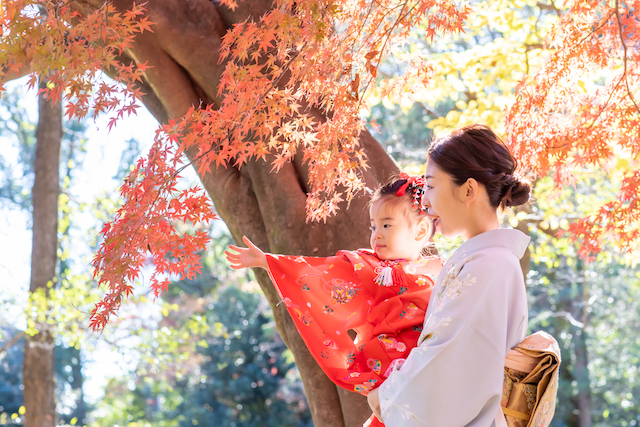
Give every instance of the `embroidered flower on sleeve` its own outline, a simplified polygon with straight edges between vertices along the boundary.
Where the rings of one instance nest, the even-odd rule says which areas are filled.
[[[371,358],[367,359],[367,366],[374,372],[379,375],[381,370],[381,365],[382,367],[380,360]]]
[[[451,317],[441,318],[443,319],[438,320],[431,316],[428,321],[417,342],[418,346],[421,346],[426,343],[428,346],[428,341],[436,338],[438,333],[445,327],[449,325],[452,319]]]
[[[361,270],[364,266],[364,264],[360,263],[358,263],[353,266],[355,268],[353,269],[357,271]]]
[[[418,311],[420,309],[412,302],[411,302],[406,309],[401,312],[399,316],[402,317],[409,319],[413,319]]]
[[[306,261],[304,257],[300,256],[296,258],[295,257],[294,261],[300,263],[305,263]]]
[[[351,282],[347,282],[340,278],[335,278],[330,281],[325,283],[325,289],[330,293],[331,297],[331,304],[345,304],[352,300],[357,294],[358,289],[355,284]]]
[[[335,341],[328,337],[323,340],[323,344],[329,348],[332,349],[339,349],[338,345],[335,342]]]
[[[428,278],[424,276],[419,276],[415,281],[415,283],[419,286],[425,286],[428,282]]]
[[[464,278],[459,277],[460,269],[456,268],[453,264],[448,270],[444,278],[438,287],[436,295],[438,299],[442,299],[444,296],[447,300],[451,300],[460,296],[464,287],[468,287],[473,286],[476,282],[476,277],[473,277],[469,274]]]
[[[417,268],[415,264],[413,263],[409,263],[411,264],[408,264],[403,267],[404,272],[408,274],[415,274],[417,270]]]
[[[360,385],[361,384],[355,385],[355,387],[354,388],[356,392],[367,395],[369,391],[375,387],[375,384],[379,381],[376,379],[369,379],[368,381]]]
[[[454,279],[444,290],[444,295],[449,301],[460,296],[462,292],[464,287],[468,287],[473,286],[476,282],[476,277],[470,278],[468,274],[467,279],[463,280],[458,278]]]
[[[399,352],[403,352],[406,351],[406,345],[405,343],[394,338],[390,337],[385,334],[380,334],[378,337],[379,341],[383,344],[386,349],[394,349]]]
[[[400,370],[406,359],[403,358],[400,358],[392,360],[387,369],[383,375],[383,377],[387,378],[390,376],[393,371]]]

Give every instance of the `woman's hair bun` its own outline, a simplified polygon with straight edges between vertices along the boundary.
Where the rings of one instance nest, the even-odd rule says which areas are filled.
[[[479,124],[475,124],[460,129],[434,142],[429,149],[429,159],[435,163],[439,168],[451,176],[455,184],[459,186],[465,183],[471,177],[484,186],[489,198],[490,205],[496,209],[522,205],[528,202],[530,193],[530,186],[514,173],[518,168],[517,162],[506,145],[489,127]]]
[[[523,181],[516,175],[505,174],[502,194],[500,200],[500,205],[503,209],[512,206],[518,206],[528,203],[530,196],[530,185]]]

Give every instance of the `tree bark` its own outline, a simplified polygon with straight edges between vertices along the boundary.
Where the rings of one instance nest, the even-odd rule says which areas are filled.
[[[363,195],[353,200],[348,210],[344,205],[339,214],[323,223],[307,223],[305,207],[308,177],[308,169],[299,155],[277,173],[271,173],[270,161],[253,161],[240,168],[211,166],[211,172],[200,177],[220,216],[226,223],[236,242],[241,243],[244,234],[266,252],[320,256],[334,255],[338,250],[368,247],[368,197]],[[123,53],[123,61],[148,62],[149,67],[140,86],[145,94],[143,101],[150,111],[161,123],[184,115],[191,106],[203,104],[219,105],[224,96],[216,90],[226,63],[218,63],[218,52],[222,37],[233,24],[249,19],[257,19],[272,7],[270,0],[242,0],[234,12],[209,0],[155,0],[145,5],[150,20],[156,23],[152,31],[139,35],[130,49]],[[273,310],[278,330],[293,354],[301,374],[315,427],[360,427],[370,413],[364,397],[354,393],[338,390],[322,372],[307,350],[285,308],[264,271],[257,271],[256,276]],[[367,185],[373,188],[397,170],[396,164],[374,138],[363,131],[360,141],[368,157],[370,169],[362,172]],[[87,0],[75,3],[80,10],[103,5],[101,0]],[[119,10],[131,9],[132,0],[117,0],[113,2]],[[318,120],[323,120],[321,112],[313,111]],[[191,158],[195,157],[193,152],[186,154]]]
[[[575,355],[576,357],[574,371],[577,384],[577,408],[579,412],[579,427],[592,427],[591,404],[591,396],[590,379],[588,367],[588,352],[586,342],[586,331],[584,329],[578,329],[575,333]]]
[[[53,103],[40,95],[39,100],[39,120],[36,133],[35,178],[32,192],[33,222],[30,292],[35,292],[41,289],[48,291],[48,284],[54,279],[57,259],[57,242],[59,179],[59,161],[62,132],[62,110],[60,101]],[[23,369],[25,419],[24,426],[29,427],[52,427],[56,425],[54,367],[54,347],[53,336],[45,325],[34,337],[26,336]]]
[[[575,353],[575,358],[574,373],[577,384],[577,405],[579,413],[578,418],[580,427],[592,427],[592,417],[591,413],[592,403],[591,392],[587,341],[588,335],[587,331],[589,307],[589,301],[587,277],[583,260],[577,259],[576,264],[579,275],[576,281],[581,292],[572,300],[573,312],[574,317],[581,320],[582,324],[582,328],[577,328],[574,333]]]

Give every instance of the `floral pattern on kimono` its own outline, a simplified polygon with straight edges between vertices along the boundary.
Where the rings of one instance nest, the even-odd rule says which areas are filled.
[[[507,351],[524,339],[527,327],[527,310],[526,291],[519,261],[528,246],[529,238],[518,230],[498,229],[480,234],[466,241],[448,260],[434,287],[426,315],[426,319],[417,347],[412,350],[402,365],[395,368],[381,387],[379,394],[382,417],[387,427],[438,426],[467,426],[490,427],[502,416],[501,405],[504,359]]]
[[[405,357],[417,344],[434,281],[442,266],[440,258],[425,258],[414,261],[399,261],[381,260],[370,250],[353,251],[341,251],[335,256],[326,258],[276,255],[267,255],[270,276],[309,350],[322,369],[335,384],[364,395],[381,384],[389,374],[392,361]],[[354,341],[349,335],[349,329],[357,333]]]

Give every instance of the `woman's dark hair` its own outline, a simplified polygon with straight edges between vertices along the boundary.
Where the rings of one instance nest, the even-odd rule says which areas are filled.
[[[476,124],[462,128],[443,138],[434,141],[430,147],[428,156],[439,168],[451,176],[455,184],[459,186],[463,184],[470,178],[474,179],[485,187],[491,204],[495,208],[523,205],[528,202],[530,194],[530,186],[514,174],[517,167],[517,163],[504,143],[490,128],[484,125]]]

